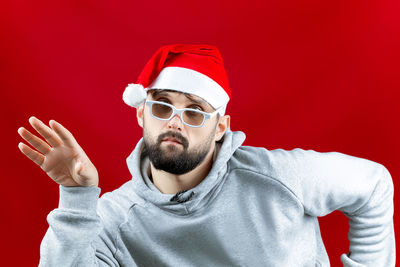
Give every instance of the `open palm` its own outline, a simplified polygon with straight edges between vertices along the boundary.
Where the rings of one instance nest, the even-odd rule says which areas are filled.
[[[59,123],[53,120],[49,122],[49,127],[35,117],[31,117],[29,121],[32,126],[48,143],[31,133],[23,127],[18,128],[18,132],[22,138],[32,145],[35,150],[21,142],[18,146],[21,152],[38,165],[57,183],[64,186],[98,186],[98,174],[96,169],[83,150],[69,131]]]

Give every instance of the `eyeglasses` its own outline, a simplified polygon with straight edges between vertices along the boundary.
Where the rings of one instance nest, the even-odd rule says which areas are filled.
[[[171,119],[175,114],[178,114],[183,123],[188,126],[197,128],[203,126],[205,120],[209,119],[213,116],[218,113],[218,109],[212,113],[208,113],[198,110],[189,108],[177,109],[173,105],[163,102],[146,100],[146,104],[149,106],[150,112],[153,117],[157,119],[166,121]]]

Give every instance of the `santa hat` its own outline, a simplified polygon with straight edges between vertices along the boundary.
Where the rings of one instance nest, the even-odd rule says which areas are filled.
[[[167,89],[192,94],[200,97],[206,101],[215,109],[220,109],[220,114],[223,115],[231,94],[226,73],[224,66],[222,57],[219,51],[216,47],[209,45],[188,45],[176,44],[161,47],[152,57],[147,63],[138,77],[136,84],[129,84],[126,88],[123,94],[123,99],[126,104],[136,108],[147,98],[147,90],[154,89]]]

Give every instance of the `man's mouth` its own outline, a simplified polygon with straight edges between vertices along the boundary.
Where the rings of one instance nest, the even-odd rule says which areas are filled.
[[[180,145],[185,149],[187,149],[189,144],[188,143],[187,139],[180,134],[181,133],[170,131],[169,131],[160,135],[157,139],[157,143],[160,145],[163,143],[169,146],[173,146]]]
[[[176,139],[171,137],[166,137],[168,138],[165,138],[161,141],[168,144],[178,144],[182,145],[183,144]]]

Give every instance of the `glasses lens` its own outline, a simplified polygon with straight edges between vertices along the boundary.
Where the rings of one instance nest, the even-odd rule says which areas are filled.
[[[153,103],[152,107],[152,111],[153,115],[157,117],[162,119],[166,119],[170,118],[171,115],[173,111],[172,108],[166,105],[157,103]]]
[[[186,110],[183,113],[183,119],[186,123],[194,126],[198,126],[202,124],[204,119],[204,115],[202,113],[194,111],[190,111]]]

